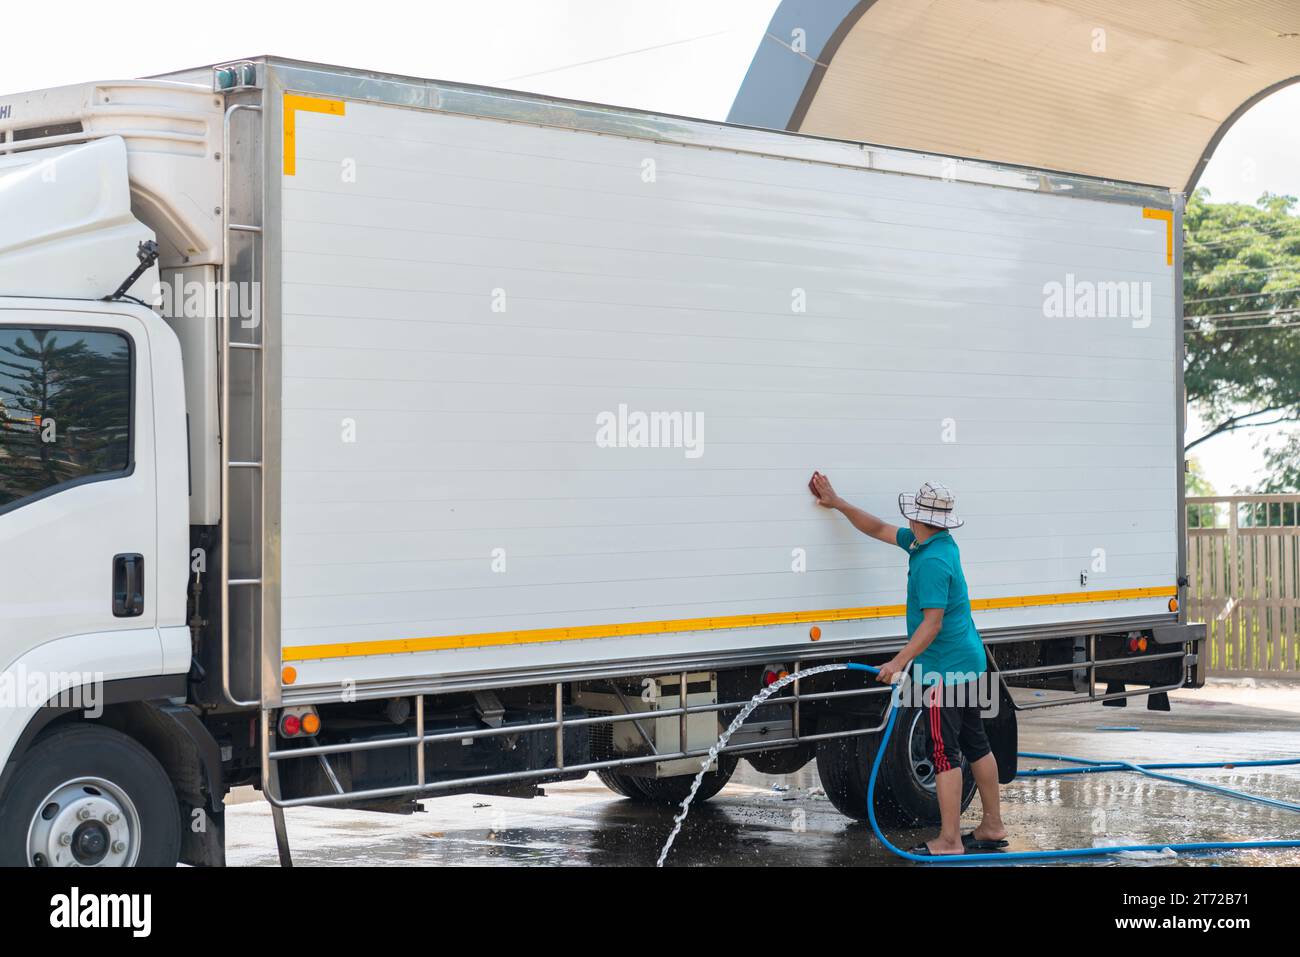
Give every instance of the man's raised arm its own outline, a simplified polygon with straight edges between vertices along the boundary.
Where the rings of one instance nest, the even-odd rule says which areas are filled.
[[[819,472],[814,473],[808,485],[815,497],[818,504],[824,507],[840,511],[857,530],[890,545],[897,544],[898,526],[890,524],[863,510],[852,505],[838,495],[833,488],[828,478]]]

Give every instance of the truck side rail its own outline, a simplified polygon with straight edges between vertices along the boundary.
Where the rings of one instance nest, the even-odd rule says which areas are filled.
[[[643,713],[565,718],[564,711],[564,681],[554,683],[555,717],[547,721],[426,734],[423,694],[414,695],[415,730],[411,735],[360,742],[286,749],[276,748],[273,709],[261,709],[263,794],[275,808],[330,805],[407,796],[413,797],[477,785],[492,785],[551,776],[707,756],[709,749],[690,749],[575,764],[565,763],[564,738],[565,729],[643,720]],[[425,779],[425,746],[433,743],[554,731],[556,760],[547,767],[434,781]],[[1122,658],[1096,659],[1096,640],[1090,637],[1086,661],[998,670],[1000,678],[1088,670],[1088,692],[1016,706],[1021,711],[1081,702],[1097,702],[1164,693],[1184,687],[1187,667],[1196,657],[1184,647],[1145,656],[1142,661],[1183,659],[1179,681],[1163,685],[1099,694],[1096,688],[1096,669],[1132,662]],[[327,763],[329,755],[400,747],[416,748],[416,780],[411,784],[346,792]],[[881,686],[803,694],[797,680],[788,696],[773,696],[764,704],[791,707],[793,733],[785,737],[726,746],[719,753],[740,754],[876,733],[883,729],[886,714],[883,710],[880,724],[869,727],[802,735],[800,711],[804,703],[890,694],[891,687]],[[322,762],[335,793],[286,799],[279,794],[277,762],[313,757]],[[680,706],[656,710],[656,718],[679,718],[679,741],[687,741],[687,722],[689,715],[738,710],[748,705],[748,700],[708,704]],[[680,688],[686,688],[688,672],[680,672]],[[794,671],[800,670],[802,662],[794,662]],[[639,670],[622,677],[639,676]]]

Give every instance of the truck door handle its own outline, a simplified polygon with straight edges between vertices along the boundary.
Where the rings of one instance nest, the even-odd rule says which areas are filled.
[[[144,579],[143,574],[144,560],[141,554],[117,554],[113,560],[113,613],[115,617],[134,617],[142,615],[144,606]]]

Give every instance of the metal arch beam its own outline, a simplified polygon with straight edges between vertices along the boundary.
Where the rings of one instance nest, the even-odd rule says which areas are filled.
[[[876,0],[858,0],[853,8],[833,32],[824,48],[817,64],[811,73],[785,129],[796,132],[800,127],[825,75],[827,69],[843,41],[866,13],[875,4]]]
[[[1213,154],[1228,131],[1240,118],[1254,106],[1274,93],[1300,82],[1300,73],[1273,84],[1254,94],[1234,110],[1222,123],[1207,143],[1184,189],[1189,196],[1199,181]]]
[[[875,0],[782,0],[770,21],[727,117],[729,123],[773,129],[796,130],[831,60],[844,38]],[[795,30],[802,30],[806,47],[802,52],[792,48]]]

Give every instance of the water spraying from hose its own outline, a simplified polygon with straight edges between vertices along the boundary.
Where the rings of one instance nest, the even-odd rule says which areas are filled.
[[[886,849],[900,858],[921,863],[983,866],[1017,862],[1104,856],[1132,852],[1197,851],[1288,848],[1300,847],[1300,840],[1223,841],[1111,846],[1032,851],[923,856],[898,848],[885,836],[876,819],[874,795],[881,764],[895,726],[904,684],[894,684],[888,707],[888,716],[870,773],[867,797],[867,813],[873,832]],[[1169,763],[1146,765],[1117,760],[1102,762],[1062,755],[1027,753],[1018,756],[1063,761],[1077,766],[1063,769],[1040,769],[1024,772],[1024,776],[1043,776],[1051,774],[1096,773],[1127,771],[1300,813],[1300,805],[1251,794],[1200,781],[1163,774],[1157,771],[1180,768],[1258,767],[1296,765],[1300,759],[1284,759],[1272,761]],[[691,803],[706,773],[732,735],[764,701],[777,691],[797,680],[826,672],[849,670],[875,675],[880,669],[866,664],[846,663],[817,666],[788,675],[760,691],[741,711],[710,750],[674,820],[674,825],[661,851],[656,866],[662,867],[689,811]]]
[[[799,679],[826,672],[848,670],[848,664],[831,664],[811,668],[785,676],[762,689],[739,713],[710,749],[686,796],[681,803],[679,811],[674,820],[674,825],[658,857],[656,867],[662,867],[671,848],[688,814],[692,802],[702,783],[704,776],[734,733],[763,702],[778,691]]]

